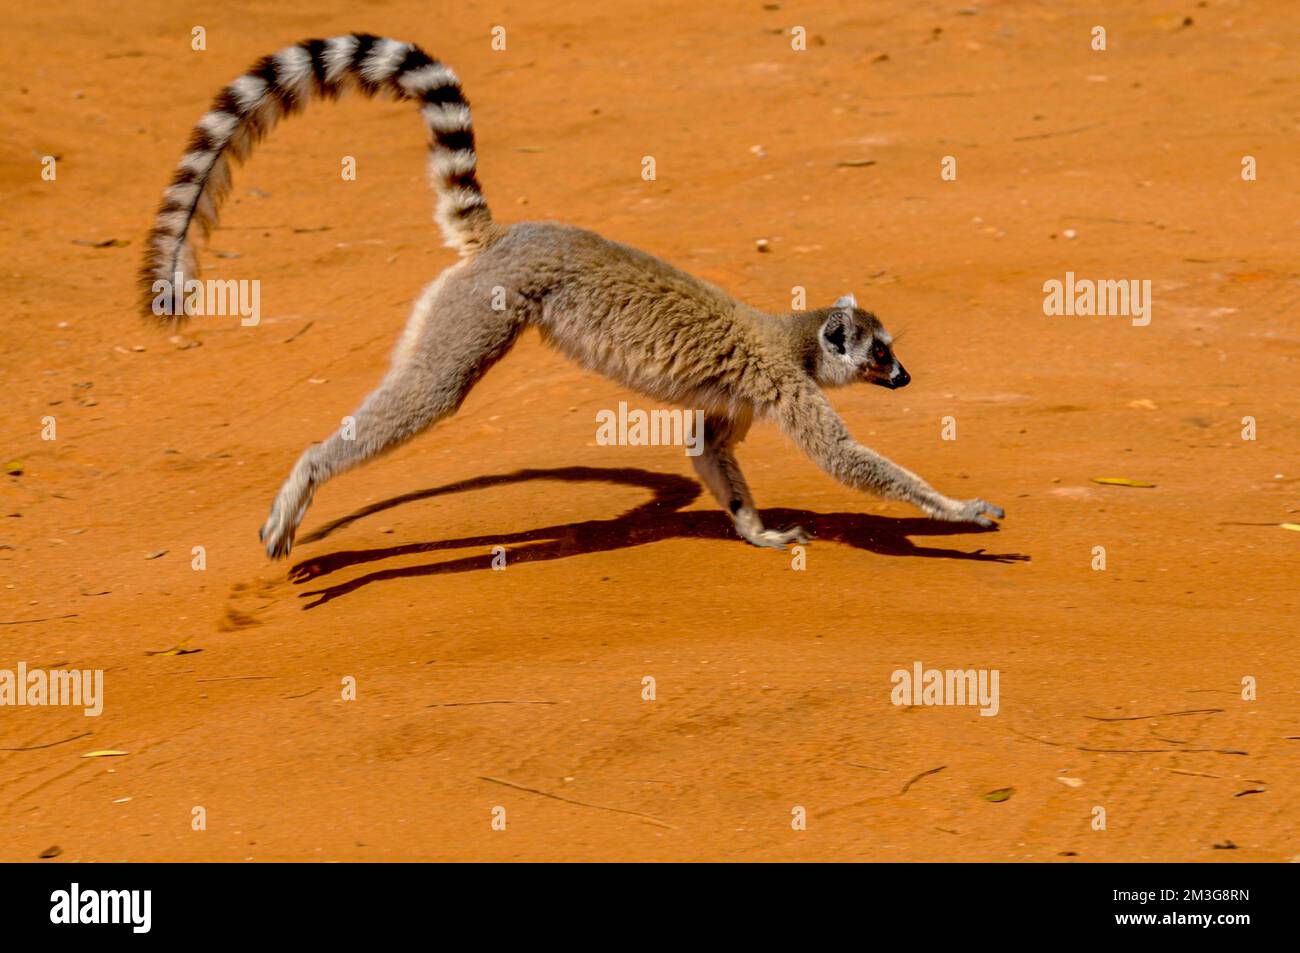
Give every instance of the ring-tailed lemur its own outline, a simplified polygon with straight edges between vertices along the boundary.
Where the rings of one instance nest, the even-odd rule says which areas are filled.
[[[333,98],[350,89],[418,103],[430,137],[430,173],[437,196],[436,219],[447,241],[463,258],[426,288],[415,305],[384,380],[355,413],[354,434],[341,431],[305,450],[282,486],[260,535],[271,558],[286,556],[314,492],[331,477],[388,450],[456,411],[475,382],[508,351],[525,325],[535,325],[547,341],[584,366],[654,398],[706,409],[705,452],[692,458],[699,475],[730,515],[740,536],[756,545],[781,548],[806,538],[801,529],[765,529],[733,452],[755,418],[771,418],[821,467],[848,486],[913,503],[932,518],[990,526],[1004,511],[980,499],[956,500],[937,493],[923,479],[854,441],[821,389],[862,381],[897,389],[910,381],[879,321],[848,295],[829,308],[780,316],[768,315],[643,252],[564,224],[528,222],[505,226],[494,223],[478,182],[470,109],[455,73],[412,44],[365,34],[301,42],[265,58],[221,92],[196,127],[157,215],[141,276],[148,314],[167,322],[183,320],[184,314],[157,315],[150,305],[161,288],[180,288],[197,270],[191,232],[210,230],[229,185],[230,160],[242,160],[274,123],[318,97]],[[492,295],[505,288],[504,308]]]

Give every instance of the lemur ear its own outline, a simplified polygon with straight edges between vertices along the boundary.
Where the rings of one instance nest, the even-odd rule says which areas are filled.
[[[857,308],[857,303],[855,297],[851,292],[837,299],[834,305],[835,308]]]
[[[850,331],[850,324],[847,312],[840,310],[834,310],[823,324],[820,333],[822,345],[825,349],[839,355],[844,355],[847,350]]]

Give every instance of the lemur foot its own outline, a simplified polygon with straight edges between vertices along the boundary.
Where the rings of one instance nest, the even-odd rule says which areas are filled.
[[[268,557],[273,560],[287,557],[291,549],[296,528],[286,517],[285,513],[278,506],[273,508],[271,513],[266,522],[259,531],[259,538],[265,545]]]
[[[948,500],[944,506],[928,513],[932,518],[943,521],[962,522],[971,522],[983,527],[993,527],[997,525],[993,518],[1001,519],[1005,517],[1005,510],[980,498],[968,500]],[[992,517],[984,515],[986,513]]]
[[[785,530],[764,529],[742,533],[743,537],[754,546],[784,550],[791,544],[807,544],[811,537],[800,527],[796,526]]]
[[[287,483],[277,496],[267,520],[259,532],[259,538],[265,545],[268,557],[273,560],[287,557],[291,551],[297,527],[301,523],[311,499],[311,494],[302,492],[301,488]]]

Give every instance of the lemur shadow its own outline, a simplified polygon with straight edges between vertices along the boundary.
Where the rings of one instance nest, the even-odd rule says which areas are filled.
[[[301,585],[348,567],[419,553],[523,544],[508,551],[510,564],[543,561],[626,548],[676,538],[740,540],[726,515],[719,510],[682,511],[702,494],[699,484],[687,477],[632,468],[613,469],[576,466],[550,469],[525,469],[502,475],[484,476],[394,497],[362,508],[300,537],[302,543],[318,541],[346,526],[384,510],[425,499],[531,481],[594,482],[640,487],[651,491],[652,498],[617,517],[541,527],[520,532],[469,537],[362,550],[343,550],[303,560],[291,567],[290,580]],[[775,508],[762,510],[765,522],[776,528],[799,524],[818,541],[838,542],[881,555],[958,559],[1004,563],[1030,560],[1029,555],[986,553],[982,548],[971,552],[913,544],[909,537],[989,533],[996,529],[920,518],[891,518],[859,513],[814,513],[806,510]],[[386,580],[490,569],[490,560],[481,550],[473,555],[448,561],[376,570],[355,579],[302,593],[309,610],[370,584]]]

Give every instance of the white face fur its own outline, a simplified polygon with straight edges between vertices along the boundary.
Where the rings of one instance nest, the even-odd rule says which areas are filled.
[[[893,353],[891,338],[874,315],[857,307],[856,299],[851,294],[839,298],[818,333],[822,354],[818,376],[822,385],[833,387],[864,381],[893,389],[905,386],[911,378]]]

